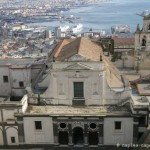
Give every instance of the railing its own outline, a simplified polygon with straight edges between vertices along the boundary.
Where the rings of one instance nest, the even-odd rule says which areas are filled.
[[[35,79],[34,81],[33,79],[32,85],[31,86],[33,90],[36,85],[39,79],[45,70],[46,68],[46,64],[43,64],[43,67],[40,69],[39,73]]]
[[[73,106],[84,106],[85,104],[85,99],[83,98],[73,98],[72,103]]]
[[[40,80],[37,81],[41,82],[48,76],[51,70],[50,68],[46,73],[47,74],[42,75],[44,76],[38,79]]]

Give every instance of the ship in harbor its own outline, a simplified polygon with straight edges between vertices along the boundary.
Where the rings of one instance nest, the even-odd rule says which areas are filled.
[[[71,28],[71,32],[74,34],[78,33],[82,31],[83,25],[82,24],[78,24],[76,25]]]
[[[123,33],[130,33],[130,27],[127,25],[122,25],[118,26],[112,26],[111,29],[112,34]]]
[[[66,25],[64,26],[60,26],[61,32],[65,32],[69,30],[70,28],[70,27]]]

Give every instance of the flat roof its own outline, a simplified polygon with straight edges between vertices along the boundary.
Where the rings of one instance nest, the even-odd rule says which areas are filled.
[[[148,98],[144,96],[143,97],[138,95],[139,94],[131,94],[131,97],[134,105],[139,106],[149,106],[149,96]]]
[[[137,86],[139,94],[140,95],[150,96],[150,84],[137,84]]]
[[[10,58],[3,58],[5,59],[1,58],[0,61],[0,65],[24,65],[35,61],[37,59],[31,58],[33,59],[24,59]]]
[[[126,107],[110,106],[82,106],[78,107],[70,106],[57,106],[59,105],[52,106],[49,105],[45,106],[29,106],[26,112],[25,111],[25,115],[42,115],[59,116],[104,116],[113,115],[115,116],[126,115],[124,116],[128,115],[128,116],[130,115],[130,111]]]
[[[14,107],[18,106],[22,106],[21,101],[10,101],[10,97],[0,97],[0,107],[12,107],[16,106]]]
[[[36,64],[43,62],[43,58],[42,57],[40,61],[38,58],[0,58],[0,66],[11,66],[13,68],[22,68],[29,64],[33,63]]]

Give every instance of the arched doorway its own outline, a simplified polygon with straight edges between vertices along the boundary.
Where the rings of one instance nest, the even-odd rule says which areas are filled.
[[[80,127],[75,127],[73,130],[73,143],[76,145],[83,145],[84,144],[84,140],[83,129]]]
[[[64,145],[68,145],[68,140],[69,142],[68,136],[68,132],[66,131],[59,131],[59,144]]]

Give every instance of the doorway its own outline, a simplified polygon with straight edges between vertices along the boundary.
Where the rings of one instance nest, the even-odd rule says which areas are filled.
[[[94,132],[89,132],[89,137],[88,135],[89,139],[89,145],[98,145],[98,134],[95,130]]]
[[[83,129],[80,127],[75,127],[73,130],[73,143],[76,145],[83,145],[84,144],[84,140]]]
[[[64,131],[59,131],[59,144],[64,145],[68,145],[68,132]]]

